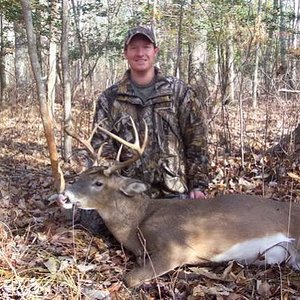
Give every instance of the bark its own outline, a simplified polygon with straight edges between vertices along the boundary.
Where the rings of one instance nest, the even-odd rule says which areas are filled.
[[[174,76],[180,78],[181,78],[183,74],[182,71],[182,29],[183,11],[183,3],[184,1],[182,0],[181,2],[180,9],[179,22],[178,26],[177,43],[177,58],[174,72]]]
[[[71,92],[70,73],[69,66],[68,43],[69,26],[68,9],[68,0],[63,0],[62,21],[63,19],[62,34],[61,54],[62,64],[63,90],[64,108],[64,122],[65,126],[70,127],[72,122],[71,117]],[[67,160],[71,156],[72,152],[72,139],[65,131],[64,136],[64,159]]]
[[[30,83],[31,74],[30,76],[30,70],[28,67],[29,62],[28,59],[28,55],[26,43],[26,32],[24,28],[24,25],[23,20],[19,20],[14,22],[15,44],[15,69],[16,85],[17,89],[25,89]]]
[[[257,107],[257,97],[258,81],[258,77],[259,59],[260,53],[259,48],[260,50],[260,45],[259,41],[256,42],[255,55],[255,63],[253,76],[252,95],[252,105],[254,109]],[[258,3],[258,18],[256,26],[256,31],[260,31],[261,23],[261,0],[259,0]]]
[[[80,11],[76,10],[76,5],[74,0],[71,0],[73,13],[74,15],[74,23],[77,41],[79,48],[80,56],[78,69],[79,75],[78,73],[78,78],[80,78],[81,82],[82,91],[84,100],[85,100],[86,94],[86,82],[85,65],[84,63],[86,55],[85,50],[84,42],[80,31],[80,19],[79,12]]]
[[[277,67],[278,55],[278,40],[275,34],[276,31],[272,30],[268,30],[268,36],[266,45],[266,49],[264,52],[262,65],[264,76],[263,81],[264,79],[264,85],[266,92],[271,93],[271,92],[274,87],[272,82],[275,74],[274,73],[274,65],[270,62],[270,58],[274,59],[275,65],[276,63],[275,68]],[[279,10],[278,5],[278,0],[273,0],[273,10],[274,12],[278,10]],[[277,27],[277,15],[273,12],[271,23],[276,25]],[[266,17],[267,16],[266,11],[264,17]]]
[[[30,56],[31,64],[37,86],[37,90],[39,102],[40,112],[43,124],[46,139],[50,158],[52,171],[54,178],[54,182],[56,189],[60,192],[64,187],[62,186],[63,178],[58,159],[58,154],[54,134],[54,130],[52,121],[47,103],[47,98],[45,85],[42,79],[42,73],[40,64],[38,58],[36,39],[34,32],[32,16],[29,0],[21,0],[22,9],[23,15],[25,22],[27,35],[29,55]]]
[[[292,39],[293,37],[292,44],[292,49],[296,49],[298,47],[299,41],[298,34],[300,29],[299,14],[299,8],[300,10],[299,4],[299,0],[294,0],[294,14],[293,27],[294,33]],[[295,59],[291,61],[291,78],[294,83],[297,79],[297,60]]]
[[[286,69],[287,68],[286,49],[286,43],[287,45],[286,38],[287,33],[286,30],[286,26],[284,18],[284,15],[283,0],[280,0],[280,4],[279,2],[280,8],[280,36],[279,34],[280,40],[280,56],[281,66]]]
[[[51,109],[52,115],[54,117],[55,109],[56,80],[57,74],[57,32],[56,28],[54,24],[57,19],[58,9],[57,1],[52,1],[51,4],[51,19],[52,21],[50,25],[50,35],[51,33],[49,48],[49,63],[48,80],[47,84],[48,98],[48,102]]]
[[[188,65],[187,76],[187,80],[188,84],[190,84],[192,80],[194,73],[193,57],[194,43],[189,38],[188,45]],[[190,3],[191,8],[191,12],[193,15],[194,18],[194,13],[195,5],[194,0],[191,0],[191,5]]]
[[[235,101],[235,80],[234,61],[234,53],[233,44],[234,46],[233,37],[234,32],[233,27],[233,25],[230,21],[229,24],[229,30],[228,49],[227,57],[228,61],[228,76],[229,74],[228,81],[228,91],[229,101],[230,103],[234,103]]]
[[[1,29],[0,35],[1,33],[0,40],[0,63],[0,106],[2,105],[4,101],[4,97],[5,93],[4,92],[6,87],[5,64],[5,60],[4,62],[5,56],[4,45],[4,41],[3,34],[4,36],[3,29],[3,17],[1,14],[0,19],[0,31]]]

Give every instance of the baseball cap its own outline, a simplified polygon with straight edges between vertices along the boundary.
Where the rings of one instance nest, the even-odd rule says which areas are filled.
[[[125,47],[129,44],[133,37],[138,34],[141,34],[145,36],[156,46],[156,42],[154,32],[149,28],[141,26],[138,26],[136,27],[129,30],[128,31],[125,40]]]

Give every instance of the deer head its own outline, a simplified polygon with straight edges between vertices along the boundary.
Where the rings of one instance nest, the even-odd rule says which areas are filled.
[[[97,193],[104,184],[105,178],[102,178],[102,183],[99,179],[99,176],[111,177],[109,182],[112,182],[112,174],[132,164],[141,157],[148,143],[148,129],[146,121],[143,120],[145,128],[143,144],[141,145],[136,126],[131,116],[130,117],[130,121],[132,125],[134,133],[135,141],[131,143],[114,134],[101,126],[102,121],[96,125],[88,139],[82,138],[70,128],[65,128],[66,132],[81,144],[83,145],[90,155],[93,160],[93,167],[82,173],[80,177],[80,184],[76,184],[77,190],[71,192],[72,189],[68,188],[68,197],[64,197],[62,193],[58,196],[58,201],[61,206],[67,209],[71,208],[76,203],[80,208],[87,209],[91,209],[95,208],[93,198],[86,199],[84,195],[80,198],[83,200],[79,203],[76,201],[68,201],[72,199],[75,192],[77,196],[81,194],[82,186],[86,185],[90,187],[89,195]],[[105,143],[104,142],[96,152],[91,143],[92,137],[97,129],[100,130],[117,141],[121,143],[116,160],[110,167],[106,168],[98,165],[100,160],[102,149]],[[127,183],[122,186],[120,178],[119,176],[118,183],[121,191],[126,195],[133,195],[144,191],[148,188],[145,184],[139,181],[134,181],[130,184]],[[134,151],[134,155],[128,160],[121,162],[119,160],[120,155],[123,146],[126,146]],[[65,190],[65,181],[62,175],[61,183],[62,182],[61,192]],[[86,184],[88,180],[89,185]]]

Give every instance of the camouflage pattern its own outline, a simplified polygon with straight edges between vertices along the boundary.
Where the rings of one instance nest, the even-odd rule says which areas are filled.
[[[144,132],[143,118],[146,122],[149,130],[149,141],[142,158],[133,165],[122,171],[124,175],[140,179],[149,184],[151,197],[161,197],[167,194],[177,194],[186,193],[195,188],[204,189],[207,185],[206,123],[204,111],[201,102],[195,96],[193,91],[182,81],[173,77],[163,77],[159,69],[155,68],[156,76],[154,92],[145,103],[139,98],[135,96],[130,80],[129,69],[120,81],[103,92],[98,100],[94,122],[94,126],[101,121],[104,126],[114,133],[128,141],[134,141],[132,126],[129,116],[135,121],[141,141],[143,140]],[[103,149],[102,156],[111,159],[115,158],[120,145],[98,130],[93,137],[92,142],[94,148],[98,148],[103,142],[107,142]],[[132,152],[124,147],[122,151],[121,160],[125,160],[132,156]]]
[[[156,42],[155,35],[151,28],[144,27],[142,26],[138,26],[129,30],[125,39],[125,49],[135,35],[140,34],[144,35],[145,36],[156,46]]]

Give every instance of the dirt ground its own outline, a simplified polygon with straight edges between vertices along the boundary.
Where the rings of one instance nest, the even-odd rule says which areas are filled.
[[[95,236],[72,221],[72,217],[56,205],[47,201],[54,192],[51,173],[50,163],[37,103],[24,103],[4,108],[0,113],[0,292],[0,299],[173,299],[300,299],[300,273],[283,266],[257,268],[243,266],[233,262],[209,268],[183,267],[134,289],[127,289],[122,281],[123,273],[132,266],[133,257],[109,236]],[[211,156],[211,183],[208,197],[222,193],[240,193],[259,194],[279,200],[298,202],[300,198],[299,179],[300,173],[297,154],[293,150],[295,146],[292,140],[283,151],[274,153],[269,151],[286,133],[291,133],[298,123],[298,101],[277,99],[269,99],[262,104],[254,111],[245,101],[242,122],[238,105],[230,105],[225,108],[214,107],[209,118],[210,125],[209,148]],[[88,128],[88,114],[82,124]],[[64,165],[66,172],[71,166]],[[58,131],[57,136],[59,142],[60,136]]]

